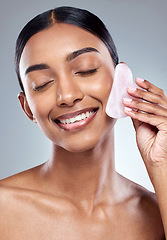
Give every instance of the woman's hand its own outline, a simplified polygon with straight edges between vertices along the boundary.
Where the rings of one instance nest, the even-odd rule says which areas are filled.
[[[167,240],[167,97],[163,91],[163,90],[159,88],[147,81],[136,77],[136,83],[141,89],[135,88],[137,89],[129,88],[127,90],[129,95],[136,98],[134,100],[126,99],[122,100],[125,106],[125,113],[132,118],[133,123],[136,131],[136,135],[137,143],[138,147],[147,169],[150,179],[154,187],[160,210],[166,238]]]
[[[136,133],[137,144],[140,152],[145,164],[150,176],[153,168],[161,166],[166,166],[167,170],[167,97],[163,91],[163,90],[159,88],[147,81],[136,77],[136,82],[140,89],[136,88],[128,88],[127,91],[130,96],[135,97],[135,100],[128,99],[124,99],[123,102],[125,106],[125,113],[132,118]]]

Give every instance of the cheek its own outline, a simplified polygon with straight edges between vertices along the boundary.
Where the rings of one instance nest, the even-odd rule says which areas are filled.
[[[113,77],[112,73],[109,72],[111,71],[105,71],[105,73],[102,73],[100,74],[96,77],[89,83],[88,82],[87,89],[87,94],[92,97],[97,99],[101,102],[104,107],[106,106],[109,95],[112,87],[113,81]]]
[[[47,117],[48,120],[48,116],[53,107],[54,100],[52,94],[47,94],[43,93],[43,94],[38,93],[32,94],[34,93],[28,93],[26,94],[28,103],[33,114],[35,118],[39,121],[40,121]]]

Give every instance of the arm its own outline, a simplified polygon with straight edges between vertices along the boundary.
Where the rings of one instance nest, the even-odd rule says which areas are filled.
[[[128,89],[128,94],[137,98],[134,100],[129,101],[125,100],[123,101],[125,106],[125,113],[132,118],[132,119],[136,133],[136,138],[138,147],[144,162],[150,178],[155,190],[159,206],[164,227],[166,239],[167,237],[167,97],[163,91],[159,88],[149,82],[148,81],[136,78],[136,83],[144,90],[136,89]]]

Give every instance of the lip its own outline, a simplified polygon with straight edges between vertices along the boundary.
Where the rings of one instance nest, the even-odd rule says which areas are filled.
[[[93,111],[97,111],[98,109],[98,107],[93,107],[95,108],[87,108],[80,110],[70,113],[65,114],[60,116],[55,119],[55,121],[58,121],[70,118],[75,117],[80,114],[85,113],[88,111],[90,112]]]
[[[76,112],[62,115],[55,120],[54,121],[59,127],[63,129],[68,131],[72,131],[80,129],[84,127],[92,121],[96,114],[98,110],[98,108],[87,108],[85,109],[84,109],[77,111]],[[60,123],[60,120],[62,120],[70,118],[75,117],[80,114],[85,113],[88,111],[95,111],[92,115],[87,118],[84,119],[73,123],[65,124]]]

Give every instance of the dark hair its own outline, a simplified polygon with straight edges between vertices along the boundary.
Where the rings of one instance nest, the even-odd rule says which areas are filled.
[[[20,33],[16,42],[15,59],[15,67],[20,86],[23,92],[24,90],[23,85],[21,79],[19,69],[19,64],[22,52],[28,40],[35,34],[51,26],[55,23],[65,23],[74,25],[79,27],[90,32],[97,37],[102,40],[107,47],[109,51],[115,65],[117,65],[119,60],[118,61],[118,56],[116,48],[112,38],[110,34],[106,28],[103,22],[95,15],[86,10],[81,9],[72,7],[68,7],[60,7],[53,9],[47,11],[38,15],[28,22],[25,26]]]

